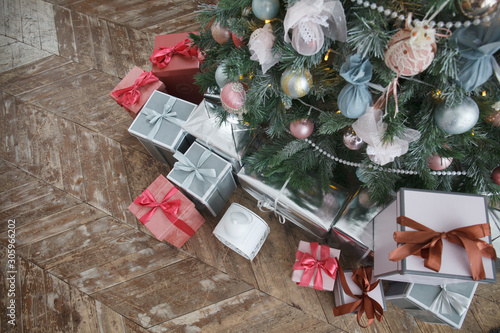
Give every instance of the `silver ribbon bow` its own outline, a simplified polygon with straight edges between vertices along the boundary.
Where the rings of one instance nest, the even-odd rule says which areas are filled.
[[[162,121],[165,120],[170,122],[180,127],[181,127],[184,122],[177,118],[177,113],[173,111],[173,107],[177,100],[178,99],[174,97],[170,97],[170,98],[164,106],[162,114],[152,109],[146,108],[143,109],[144,114],[149,123],[154,125],[153,129],[150,132],[147,137],[151,142],[158,132],[160,128]]]
[[[272,211],[276,217],[278,217],[280,223],[283,224],[286,222],[286,218],[283,214],[279,212],[277,208],[279,200],[283,193],[291,178],[291,177],[286,180],[286,181],[280,190],[277,196],[274,201],[274,205],[271,204],[268,199],[260,200],[258,201],[257,206],[262,212],[270,212]]]
[[[211,178],[216,178],[216,171],[213,169],[202,169],[201,167],[205,162],[212,154],[210,151],[206,150],[202,154],[196,165],[195,165],[187,158],[183,154],[178,151],[174,153],[174,158],[178,159],[174,166],[175,169],[183,171],[190,172],[186,179],[182,183],[182,187],[188,188],[192,183],[195,177],[201,182],[207,181],[212,183]]]
[[[448,315],[452,313],[452,308],[461,316],[467,311],[469,300],[467,297],[458,293],[447,290],[446,285],[441,285],[441,290],[437,297],[434,300],[429,309],[431,311],[435,313],[439,312],[443,314]]]

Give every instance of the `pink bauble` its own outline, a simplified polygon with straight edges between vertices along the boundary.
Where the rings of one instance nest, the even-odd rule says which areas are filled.
[[[486,118],[489,123],[496,127],[500,127],[500,102],[496,102],[494,106],[498,106],[497,107],[493,113]]]
[[[217,23],[212,24],[211,29],[212,35],[215,41],[220,44],[224,44],[228,42],[231,37],[231,32],[226,28],[221,26],[219,22],[215,22]]]
[[[231,82],[226,84],[222,90],[220,95],[221,99],[221,103],[225,110],[231,113],[237,114],[245,112],[244,104],[246,97],[246,90],[248,90],[248,86],[246,84],[239,82]]]
[[[301,120],[292,121],[294,122],[290,123],[290,128],[291,134],[295,137],[299,139],[303,139],[308,137],[312,134],[314,127],[314,126],[313,122],[309,119],[299,119]]]
[[[431,169],[435,171],[438,171],[443,170],[450,166],[453,160],[453,158],[441,158],[439,155],[435,154],[437,155],[433,155],[428,158],[427,159],[427,166]]]
[[[500,185],[500,166],[499,166],[495,168],[492,173],[491,178],[497,185]]]
[[[235,33],[231,33],[232,39],[235,46],[240,49],[247,44],[243,41],[243,37],[238,37]]]

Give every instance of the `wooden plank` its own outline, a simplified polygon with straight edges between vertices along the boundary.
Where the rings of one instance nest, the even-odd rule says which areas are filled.
[[[38,19],[40,30],[40,36],[41,48],[53,54],[59,55],[59,50],[55,20],[54,6],[51,4],[42,0],[36,0],[37,8]]]
[[[90,26],[92,39],[94,43],[95,68],[110,75],[117,76],[116,63],[113,57],[112,44],[108,28],[107,22],[104,20],[94,16],[89,16]]]
[[[120,332],[124,332],[124,328],[123,317],[105,305],[100,302],[96,301],[96,310],[98,321],[99,331],[103,333],[110,332],[116,333]]]
[[[35,1],[29,0],[20,0],[21,15],[22,29],[22,39],[23,43],[27,44],[36,48],[41,49],[40,30],[37,11],[37,5]]]
[[[128,72],[134,67],[134,61],[132,52],[132,48],[127,31],[126,27],[122,25],[108,22],[108,26],[111,42],[113,53],[113,57],[115,61],[116,65],[117,72],[117,76],[121,78],[125,77]]]
[[[137,29],[127,28],[127,32],[129,37],[133,54],[133,60],[135,65],[147,71],[151,71],[152,64],[149,58],[152,54],[154,49],[154,37]]]
[[[73,328],[72,321],[70,290],[70,288],[68,284],[45,272],[45,279],[44,286],[45,284],[47,324],[51,332],[63,332],[61,333],[71,332]]]
[[[149,273],[96,293],[92,296],[128,318],[146,328],[153,326],[168,320],[191,312],[209,305],[250,290],[251,286],[237,279],[232,279],[225,274],[195,259],[187,259],[156,271]]]
[[[72,320],[73,332],[80,332],[84,333],[91,332],[99,332],[99,321],[97,313],[96,304],[95,300],[92,298],[79,291],[77,288],[70,286],[71,312],[72,316]]]
[[[15,98],[0,91],[0,131],[2,134],[0,137],[0,151],[4,159],[12,163],[15,162],[15,151],[16,131],[17,113],[16,102]]]
[[[160,21],[155,24],[148,25],[140,30],[150,34],[156,35],[176,33],[185,32],[190,32],[199,31],[200,27],[196,19],[197,14],[195,13],[194,10],[190,12],[186,12],[182,11],[177,15],[168,19],[169,20]]]
[[[9,0],[4,3],[4,13],[5,19],[4,23],[5,27],[5,36],[13,38],[18,41],[22,41],[22,30],[21,11],[20,0]]]
[[[142,146],[139,141],[128,132],[128,129],[133,121],[134,120],[130,117],[125,120],[121,121],[101,130],[100,133],[105,136],[122,144],[136,148],[135,144],[129,144],[127,140],[134,139],[138,144]],[[119,106],[115,103],[107,108],[113,108],[124,114],[127,113],[123,108]],[[143,147],[142,151],[146,153],[147,152]]]
[[[7,171],[3,172],[0,176],[0,193],[14,188],[33,181],[35,180],[33,177],[17,168],[11,166]]]
[[[468,317],[472,314],[483,331],[484,332],[489,332],[497,330],[500,328],[500,306],[498,303],[498,298],[494,301],[484,298],[480,296],[474,296],[470,307]]]
[[[54,192],[53,188],[49,186],[43,186],[43,183],[37,180],[29,182],[15,188],[13,188],[0,194],[0,211],[6,211],[14,208],[19,206],[23,206],[27,203],[31,201],[35,201]]]
[[[0,252],[0,270],[3,274],[0,274],[0,287],[2,291],[0,299],[0,313],[2,320],[0,320],[0,332],[10,333],[17,332],[23,332],[22,312],[20,274],[20,258],[15,253],[15,249],[9,253],[7,248],[3,248]]]
[[[59,44],[58,49],[61,56],[72,60],[78,62],[78,58],[77,54],[76,45],[72,21],[71,18],[71,13],[69,9],[59,6],[54,6],[54,10],[55,14],[54,16],[56,24],[57,39]]]
[[[29,332],[38,332],[42,328],[47,327],[46,299],[46,295],[44,283],[44,274],[42,269],[26,260],[21,260],[19,273],[20,275],[20,288],[22,301],[22,318],[24,331]]]
[[[123,319],[124,329],[124,333],[146,333],[151,332],[143,328],[139,325],[128,319],[129,318],[122,317]]]
[[[74,33],[76,50],[78,59],[78,62],[84,65],[89,68],[96,68],[95,59],[94,46],[94,42],[92,39],[89,16],[75,11],[71,11],[71,18],[73,25],[73,29]]]
[[[0,35],[6,35],[5,25],[6,17],[5,12],[5,8],[7,0],[0,0]]]

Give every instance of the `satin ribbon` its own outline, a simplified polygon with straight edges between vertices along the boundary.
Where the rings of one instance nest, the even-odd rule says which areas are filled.
[[[201,182],[207,181],[211,182],[210,178],[216,178],[216,171],[213,169],[206,169],[200,168],[205,162],[212,154],[209,150],[205,150],[200,157],[200,158],[195,166],[188,158],[178,151],[174,153],[174,157],[178,161],[174,164],[174,168],[179,170],[188,172],[190,173],[185,179],[181,185],[188,189],[195,177]]]
[[[177,113],[173,111],[173,107],[177,100],[178,99],[174,97],[170,97],[170,98],[164,106],[162,113],[160,113],[152,109],[147,108],[143,108],[142,111],[146,118],[154,127],[150,132],[147,137],[149,141],[153,140],[160,128],[162,121],[165,120],[170,122],[182,128],[184,122],[177,117]]]
[[[467,297],[458,293],[447,290],[447,285],[440,285],[441,291],[430,306],[429,310],[435,313],[441,313],[449,316],[452,312],[452,308],[461,316],[467,311],[469,300]]]
[[[179,54],[188,57],[198,56],[199,51],[197,47],[193,47],[191,39],[186,39],[171,47],[164,47],[162,46],[157,50],[153,52],[149,59],[153,64],[159,68],[164,68],[168,65],[171,60],[173,56]]]
[[[285,182],[281,188],[279,192],[274,201],[274,205],[272,207],[266,198],[264,201],[260,200],[258,202],[258,208],[263,212],[274,212],[274,215],[280,220],[278,221],[282,224],[286,224],[286,219],[285,215],[284,215],[278,211],[278,206],[279,200],[283,194],[288,184],[291,179],[291,177],[289,177]],[[264,210],[264,208],[268,209],[268,211]]]
[[[330,277],[334,280],[337,271],[338,263],[336,258],[329,257],[330,253],[330,248],[325,245],[321,245],[317,242],[312,242],[310,245],[312,255],[306,252],[296,251],[296,258],[297,260],[293,266],[293,270],[304,270],[304,273],[298,285],[303,286],[308,286],[313,277],[314,273],[316,272],[314,283],[314,289],[319,290],[323,290],[323,283],[322,270]],[[316,259],[318,247],[320,245],[320,260]]]
[[[116,90],[111,93],[116,99],[117,103],[121,106],[129,108],[132,105],[137,103],[139,99],[141,94],[139,90],[140,87],[159,80],[152,72],[143,71],[140,75],[135,81],[133,85],[125,88]]]
[[[139,219],[141,223],[145,225],[152,217],[159,207],[168,219],[178,228],[185,233],[191,237],[195,232],[187,223],[175,216],[179,213],[181,203],[181,199],[173,200],[169,199],[179,190],[174,186],[166,195],[161,202],[157,202],[150,191],[147,189],[139,196],[134,200],[134,203],[139,205],[154,208],[146,213]]]
[[[372,273],[372,267],[366,266],[361,267],[354,271],[352,275],[352,280],[361,290],[362,294],[358,295],[354,295],[348,285],[342,268],[339,265],[338,269],[340,281],[345,294],[358,300],[351,303],[338,306],[333,308],[333,312],[335,316],[338,316],[351,313],[357,310],[357,322],[361,327],[366,328],[374,322],[375,318],[379,321],[382,321],[383,315],[383,308],[379,303],[368,295],[368,293],[376,288],[379,284],[380,280],[370,284]],[[365,312],[368,320],[366,326],[363,326],[360,321],[362,316]]]
[[[439,271],[441,266],[441,257],[443,246],[442,238],[446,239],[450,242],[465,248],[468,256],[473,280],[482,280],[486,278],[482,260],[482,256],[496,261],[496,252],[492,245],[480,239],[490,235],[490,227],[489,223],[480,224],[459,228],[446,232],[437,232],[405,216],[401,216],[396,219],[398,224],[417,230],[418,231],[400,231],[394,232],[394,240],[399,244],[406,243],[390,252],[389,257],[390,261],[399,261],[411,255],[416,255],[424,258],[424,266],[435,271]]]

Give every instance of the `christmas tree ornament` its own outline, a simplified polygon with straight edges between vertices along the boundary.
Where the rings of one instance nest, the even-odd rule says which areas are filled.
[[[252,10],[255,16],[261,20],[270,20],[274,18],[277,14],[279,10],[280,4],[279,0],[252,0]]]
[[[283,72],[281,79],[281,86],[286,95],[292,98],[300,98],[304,96],[309,92],[312,87],[313,83],[313,79],[311,74],[308,69],[304,68],[297,69],[293,69],[290,67]]]
[[[489,123],[496,127],[500,127],[500,100],[492,105],[493,112],[489,115],[488,115],[486,119],[488,123]]]
[[[239,49],[246,45],[243,39],[243,37],[238,37],[238,35],[234,33],[231,33],[231,35],[234,45]]]
[[[343,136],[343,141],[346,147],[351,150],[359,150],[365,147],[367,145],[366,144],[360,137],[356,135],[356,132],[351,128],[353,127],[348,127]]]
[[[500,166],[499,166],[495,168],[492,173],[491,178],[497,185],[500,185]]]
[[[463,15],[467,17],[472,19],[485,17],[495,12],[498,7],[499,1],[497,0],[457,0],[458,6]]]
[[[308,118],[304,119],[296,120],[290,123],[290,131],[293,136],[299,139],[304,139],[308,137],[312,134],[314,127],[314,123]]]
[[[251,60],[258,61],[262,68],[264,74],[281,59],[280,55],[272,50],[275,40],[275,36],[272,29],[272,25],[268,23],[262,28],[257,29],[251,34],[249,44],[248,44],[251,55]]]
[[[343,115],[349,118],[357,118],[363,115],[366,111],[367,107],[372,105],[372,96],[368,88],[367,83],[371,80],[373,67],[368,59],[362,59],[361,54],[356,54],[349,57],[347,61],[341,66],[340,74],[348,83],[340,92],[337,102],[340,110]]]
[[[383,113],[380,109],[376,109],[372,107],[368,107],[367,112],[352,124],[352,128],[361,139],[368,144],[366,151],[371,161],[380,165],[384,165],[393,161],[396,157],[404,155],[408,150],[410,143],[419,139],[421,135],[419,131],[407,128],[405,132],[400,136],[395,136],[392,141],[384,141],[383,138],[388,126],[387,124],[383,122],[382,113]]]
[[[217,68],[215,72],[215,78],[218,85],[221,89],[228,83],[231,82],[226,73],[227,71],[226,65],[223,61]]]
[[[449,134],[459,134],[467,132],[474,127],[479,118],[479,109],[475,101],[469,97],[464,97],[464,99],[459,103],[450,107],[446,105],[446,102],[440,103],[436,108],[434,115],[434,119],[438,127]]]
[[[438,155],[439,154],[435,154],[433,155],[428,157],[426,161],[427,161],[427,165],[431,170],[438,171],[443,170],[447,168],[452,164],[453,158],[443,158]]]
[[[343,7],[340,1],[324,0],[300,0],[288,9],[284,20],[285,42],[290,43],[291,41],[292,46],[299,54],[307,56],[314,55],[322,49],[325,36],[330,39],[345,42],[347,38],[347,33],[346,20]],[[292,28],[292,37],[290,40],[289,31]]]
[[[246,90],[248,90],[248,86],[246,84],[239,82],[230,82],[224,86],[221,92],[221,103],[224,109],[230,113],[240,115],[246,112],[244,105],[246,97]]]
[[[216,42],[220,44],[224,44],[228,42],[231,37],[231,33],[227,28],[222,26],[219,22],[214,22],[216,23],[212,24],[211,29],[212,36]]]

